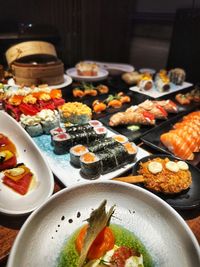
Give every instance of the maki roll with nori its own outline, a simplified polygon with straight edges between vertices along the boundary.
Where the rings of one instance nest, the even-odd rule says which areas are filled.
[[[75,167],[79,167],[80,169],[80,157],[89,151],[88,150],[85,146],[84,146],[79,144],[75,146],[73,146],[70,150],[70,160],[71,164],[75,166]]]
[[[128,155],[127,154],[127,159],[128,161],[126,162],[130,163],[133,162],[136,156],[138,150],[136,145],[135,144],[131,142],[128,142],[124,144],[123,145],[126,150]]]
[[[69,134],[65,133],[61,133],[61,134],[54,135],[53,137],[54,153],[60,155],[64,154],[68,152],[70,147],[71,147],[71,138]]]
[[[87,144],[88,142],[88,133],[86,132],[82,132],[84,133],[73,133],[73,134],[71,133],[70,135],[72,143],[73,146],[79,144]]]
[[[78,125],[70,126],[66,127],[66,132],[70,134],[76,133],[89,131],[93,129],[93,127],[89,124],[85,124],[83,125]]]
[[[49,120],[45,121],[41,121],[42,127],[45,134],[50,134],[50,131],[55,128],[58,127],[59,127],[59,121],[56,117],[54,120],[50,121],[51,120],[47,121]]]
[[[113,152],[109,149],[105,149],[105,150],[98,152],[97,154],[101,161],[101,173],[104,174],[108,173],[112,171],[117,168],[117,163],[116,158]]]
[[[51,141],[51,145],[53,145],[53,136],[58,134],[65,133],[66,133],[66,130],[65,129],[60,127],[57,127],[55,128],[51,130],[50,129]]]
[[[94,130],[98,137],[99,138],[105,138],[105,137],[107,133],[107,129],[103,126],[97,126],[99,127],[95,127]]]
[[[127,158],[127,154],[128,155],[126,150],[123,145],[119,143],[120,144],[118,144],[112,148],[108,149],[114,154],[116,161],[117,165],[117,169],[118,168],[126,164],[128,160]]]
[[[87,139],[87,144],[89,144],[94,141],[98,139],[98,136],[94,130],[87,132],[87,137],[88,141]]]
[[[97,140],[91,143],[88,147],[89,151],[93,152],[93,153],[106,149],[106,148],[114,146],[117,143],[113,138],[109,137],[111,138],[106,138],[102,140],[100,139]]]
[[[24,127],[25,129],[31,137],[34,137],[39,136],[43,134],[43,128],[41,124],[39,122],[38,124],[32,125],[27,125]]]
[[[87,153],[86,153],[80,157],[81,173],[82,174],[84,178],[89,179],[97,179],[99,177],[101,170],[101,166],[99,157],[93,153],[89,152]]]

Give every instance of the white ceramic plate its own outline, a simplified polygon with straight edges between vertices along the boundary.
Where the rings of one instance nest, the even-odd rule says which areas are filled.
[[[62,155],[57,155],[53,152],[53,148],[50,143],[52,138],[48,135],[40,135],[42,136],[35,137],[33,138],[37,145],[41,150],[45,158],[48,162],[50,167],[53,172],[57,177],[66,187],[82,182],[87,181],[86,179],[82,178],[81,174],[80,173],[80,169],[73,167],[70,163],[70,155],[69,153]],[[132,168],[136,161],[144,157],[149,155],[149,153],[141,148],[138,147],[138,152],[137,154],[134,162],[130,164],[128,164],[123,167],[119,169],[100,176],[98,180],[102,181],[111,179],[120,175],[126,171]],[[114,133],[109,130],[106,131],[108,131],[107,136],[109,137],[114,135]]]
[[[151,89],[146,91],[142,90],[137,86],[130,87],[129,90],[152,97],[153,98],[158,98],[163,96],[166,95],[183,90],[184,89],[192,86],[193,84],[186,82],[185,82],[181,85],[176,85],[172,83],[170,83],[170,90],[165,92],[160,92],[154,87]]]
[[[82,81],[93,82],[104,80],[106,79],[108,75],[108,71],[104,69],[99,69],[98,74],[97,76],[81,76],[77,74],[77,72],[76,68],[71,68],[66,71],[67,75],[68,75],[73,79],[78,81]]]
[[[77,228],[81,226],[88,217],[93,208],[97,208],[104,199],[107,199],[107,208],[116,203],[116,209],[114,215],[111,220],[111,223],[116,223],[125,227],[136,234],[146,247],[153,259],[155,267],[175,267],[179,266],[183,267],[200,266],[200,252],[198,243],[188,226],[176,211],[162,200],[148,191],[133,185],[129,185],[121,182],[108,181],[106,182],[96,182],[83,184],[63,190],[56,194],[47,202],[30,216],[23,226],[18,235],[12,248],[7,267],[33,267],[37,266],[50,267],[55,267],[61,250],[67,239]]]
[[[90,60],[87,60],[83,62],[87,62],[91,63],[89,62],[95,63],[101,68],[102,68],[106,69],[109,73],[111,75],[119,75],[126,72],[132,72],[134,71],[134,67],[132,65],[119,63],[102,62],[94,61]]]
[[[66,75],[64,75],[64,82],[61,84],[50,86],[48,87],[51,89],[58,89],[66,87],[72,83],[72,80],[70,76]],[[8,80],[8,85],[11,86],[18,88],[20,87],[20,86],[16,84],[14,79],[12,78]]]
[[[16,121],[3,111],[0,111],[0,132],[4,134],[10,138],[16,146],[18,154],[18,158],[17,159],[18,163],[25,163],[29,167],[36,177],[37,183],[36,187],[25,195],[23,196],[15,192],[2,183],[3,172],[0,173],[0,212],[8,214],[23,214],[28,213],[32,211],[38,207],[49,198],[53,191],[54,181],[52,173],[50,169],[41,154],[39,150],[32,140],[26,132]]]

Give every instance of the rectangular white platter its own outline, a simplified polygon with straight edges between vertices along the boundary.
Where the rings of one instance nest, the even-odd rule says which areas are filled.
[[[137,86],[130,87],[129,90],[152,97],[153,98],[157,98],[161,97],[165,95],[172,94],[172,93],[180,91],[193,85],[192,83],[185,82],[181,85],[176,85],[172,83],[170,83],[170,90],[165,92],[160,92],[156,89],[155,85],[152,89],[146,91],[142,90]]]
[[[40,149],[46,160],[47,160],[52,171],[61,182],[67,187],[76,184],[80,182],[89,181],[86,179],[82,178],[81,174],[80,173],[80,169],[73,167],[70,163],[70,155],[69,153],[62,155],[57,155],[53,152],[53,148],[50,143],[52,138],[48,135],[42,135],[38,137],[34,137],[33,139],[37,145]],[[136,161],[144,157],[149,155],[149,153],[143,149],[139,147],[138,148],[138,152],[137,154],[134,162],[130,164],[128,164],[121,168],[112,172],[102,175],[98,178],[99,181],[108,180],[119,176],[123,173],[132,168]],[[113,136],[115,134],[109,130],[108,131],[107,137]]]

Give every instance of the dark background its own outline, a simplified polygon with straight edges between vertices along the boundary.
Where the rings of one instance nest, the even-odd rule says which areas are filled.
[[[154,68],[157,70],[167,67],[184,67],[188,73],[188,79],[195,82],[198,81],[199,74],[200,50],[200,13],[198,9],[200,6],[200,0],[185,0],[163,1],[155,0],[151,1],[145,0],[37,0],[8,0],[6,1],[0,1],[1,5],[0,28],[0,54],[4,53],[7,48],[12,44],[21,41],[35,39],[41,39],[53,42],[56,46],[58,55],[64,62],[66,67],[72,66],[80,60],[88,59],[104,61],[129,63],[137,68],[146,67]],[[5,65],[5,59],[1,55],[0,59]],[[176,12],[180,8],[185,10]]]

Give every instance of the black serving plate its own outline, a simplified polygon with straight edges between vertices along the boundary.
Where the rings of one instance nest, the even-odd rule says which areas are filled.
[[[187,210],[196,208],[200,207],[200,170],[195,167],[187,162],[189,166],[189,171],[191,172],[192,178],[192,183],[189,189],[183,191],[177,194],[171,194],[173,195],[167,194],[159,193],[151,191],[168,203],[169,205],[178,210]],[[133,175],[138,175],[138,171],[140,167],[140,162],[143,162],[142,163],[155,158],[166,158],[166,157],[173,161],[176,160],[180,160],[180,159],[170,155],[164,154],[159,154],[155,155],[151,155],[143,158],[136,162],[136,163],[133,167]],[[141,186],[145,188],[142,184]]]
[[[188,110],[187,112],[183,112],[183,113],[175,117],[170,120],[163,123],[157,127],[152,129],[147,133],[141,137],[141,140],[146,144],[155,149],[159,151],[173,155],[173,153],[166,148],[161,142],[160,140],[160,136],[164,133],[165,133],[171,130],[176,122],[181,121],[181,120],[184,115],[188,114]],[[193,160],[189,162],[193,165],[197,165],[200,161],[200,152],[196,153],[194,153],[195,156]]]

